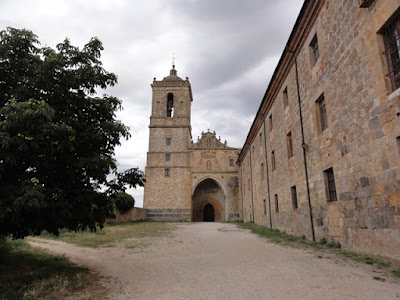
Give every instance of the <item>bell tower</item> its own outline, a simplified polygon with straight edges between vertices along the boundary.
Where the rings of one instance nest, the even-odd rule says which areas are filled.
[[[147,218],[151,220],[182,221],[191,219],[191,181],[190,158],[190,147],[192,140],[190,123],[192,95],[191,85],[188,79],[184,80],[177,76],[177,71],[174,64],[169,75],[159,82],[154,78],[152,85],[152,110],[150,121],[149,149],[147,155],[147,161],[145,170],[146,182],[144,189],[144,207],[147,211]]]

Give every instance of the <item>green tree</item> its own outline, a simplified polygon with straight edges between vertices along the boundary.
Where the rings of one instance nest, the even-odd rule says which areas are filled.
[[[116,119],[116,111],[121,109],[121,102],[118,98],[106,95],[96,97],[96,90],[104,89],[117,83],[117,76],[103,69],[100,58],[103,48],[101,42],[96,38],[92,38],[81,50],[71,45],[67,38],[54,49],[40,46],[37,36],[28,30],[8,28],[0,32],[0,237],[11,235],[15,238],[39,234],[43,229],[58,235],[60,227],[72,230],[95,229],[102,226],[107,217],[112,217],[112,198],[114,194],[125,191],[125,186],[144,186],[144,175],[137,167],[118,175],[114,151],[121,138],[129,138],[128,128]],[[110,182],[106,176],[113,172],[116,178]]]

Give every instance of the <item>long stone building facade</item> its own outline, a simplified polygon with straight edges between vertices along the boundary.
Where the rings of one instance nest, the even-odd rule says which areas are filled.
[[[304,4],[263,98],[238,159],[240,190],[240,217],[246,222],[252,222],[317,241],[323,238],[341,243],[343,247],[363,252],[383,255],[400,259],[400,0],[311,0],[305,0]]]
[[[238,169],[236,163],[240,149],[228,147],[226,140],[223,144],[213,131],[203,132],[197,142],[193,143],[191,131],[191,103],[193,99],[191,85],[188,79],[184,80],[178,76],[174,65],[169,75],[158,82],[155,77],[151,86],[153,91],[152,104],[152,113],[150,119],[150,127],[149,147],[145,172],[146,176],[146,182],[144,192],[144,206],[149,220],[182,221],[233,221],[239,219],[239,202]]]
[[[154,80],[152,86],[153,94],[149,149],[147,158],[144,203],[149,219],[159,220],[227,221],[240,219],[317,241],[322,238],[340,243],[343,247],[362,252],[400,258],[400,0],[305,0],[302,8],[257,112],[242,149],[230,148],[218,138],[214,132],[205,131],[195,144],[192,140],[190,119],[192,96],[191,86],[188,79],[184,80],[177,76],[175,68],[161,81]]]

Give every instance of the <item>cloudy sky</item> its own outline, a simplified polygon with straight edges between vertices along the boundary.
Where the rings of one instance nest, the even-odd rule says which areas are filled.
[[[132,139],[123,142],[116,152],[120,171],[136,166],[144,170],[148,145],[148,130],[151,102],[151,83],[154,76],[159,80],[170,74],[173,52],[179,77],[189,77],[193,89],[192,118],[192,133],[194,141],[206,129],[214,131],[231,146],[242,147],[256,112],[302,5],[302,0],[141,0],[0,0],[0,31],[8,26],[32,30],[38,36],[42,44],[52,47],[68,37],[73,45],[81,47],[96,35],[103,43],[102,61],[106,70],[118,75],[118,85],[105,92],[122,99],[124,110],[118,114],[118,118],[131,128]],[[142,205],[143,189],[128,191],[136,198],[137,207]]]

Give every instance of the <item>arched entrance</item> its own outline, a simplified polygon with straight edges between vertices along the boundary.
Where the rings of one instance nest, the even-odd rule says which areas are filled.
[[[203,213],[203,221],[206,222],[214,222],[214,207],[209,203],[208,203],[204,206]]]
[[[196,187],[193,193],[192,198],[192,221],[203,222],[221,222],[225,221],[225,215],[224,213],[225,209],[224,205],[225,201],[225,194],[221,187],[214,179],[210,178],[206,178],[199,183]]]

